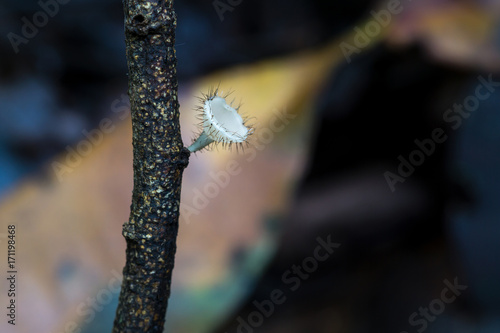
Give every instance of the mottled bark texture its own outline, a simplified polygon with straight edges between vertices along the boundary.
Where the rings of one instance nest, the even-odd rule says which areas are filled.
[[[123,280],[113,332],[162,332],[170,290],[171,279],[175,253],[178,228],[179,207],[182,173],[188,162],[189,152],[183,145],[180,133],[177,91],[176,60],[174,47],[176,19],[172,0],[124,0],[126,47],[129,75],[129,91],[131,106],[133,128],[134,172],[134,185],[130,217],[123,227],[123,234],[127,242],[126,263],[123,273]]]

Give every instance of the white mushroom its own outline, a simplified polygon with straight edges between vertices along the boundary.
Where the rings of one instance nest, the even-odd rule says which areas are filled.
[[[199,114],[198,116],[201,121],[202,130],[195,141],[187,148],[192,152],[196,152],[212,144],[217,144],[221,143],[224,146],[230,146],[233,144],[243,144],[253,132],[253,128],[246,125],[246,121],[238,112],[239,107],[235,108],[225,101],[229,94],[222,96],[218,95],[218,88],[201,98],[202,105],[198,107]]]

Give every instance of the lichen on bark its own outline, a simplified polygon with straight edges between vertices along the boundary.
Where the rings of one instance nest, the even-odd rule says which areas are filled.
[[[123,280],[113,332],[162,332],[170,290],[172,271],[174,264],[178,226],[180,193],[183,169],[188,165],[189,152],[184,146],[180,135],[179,116],[179,103],[177,97],[176,59],[174,46],[175,38],[176,18],[172,0],[145,1],[137,0],[124,0],[126,53],[127,57],[133,132],[133,149],[134,185],[130,217],[123,227],[123,235],[127,242],[126,265],[123,271]]]

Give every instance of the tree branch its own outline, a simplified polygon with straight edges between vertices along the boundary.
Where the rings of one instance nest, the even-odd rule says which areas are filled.
[[[169,295],[178,228],[179,206],[182,175],[184,169],[188,164],[189,152],[183,145],[180,133],[177,91],[176,60],[174,46],[175,39],[176,17],[173,7],[173,0],[124,0],[126,49],[129,74],[129,93],[131,105],[133,132],[134,166],[134,185],[130,217],[123,227],[123,234],[127,242],[126,263],[123,273],[123,280],[113,332],[162,332],[163,328]]]

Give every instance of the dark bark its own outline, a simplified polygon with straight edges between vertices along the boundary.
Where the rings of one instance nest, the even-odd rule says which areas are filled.
[[[113,332],[162,332],[170,290],[171,279],[175,253],[178,228],[179,207],[182,173],[188,162],[189,152],[183,145],[180,134],[177,92],[176,58],[174,49],[176,17],[173,7],[173,0],[124,0],[126,47],[129,75],[129,92],[131,105],[133,132],[134,166],[134,186],[130,217],[123,227],[123,234],[127,242],[126,263],[123,273],[123,280]]]

